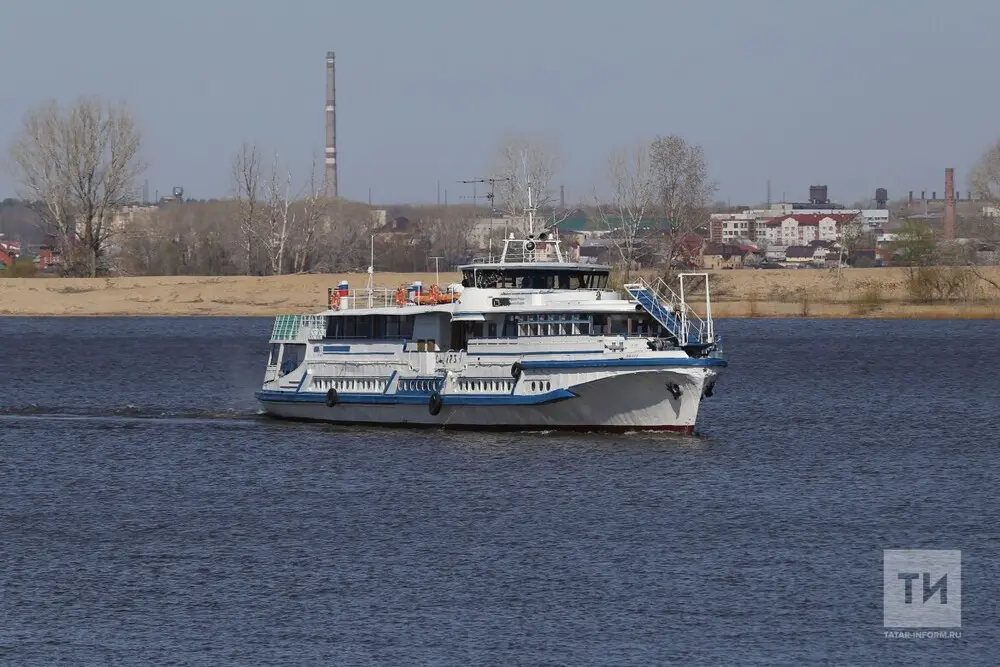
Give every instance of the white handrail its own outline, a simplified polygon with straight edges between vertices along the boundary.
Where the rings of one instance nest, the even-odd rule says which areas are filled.
[[[703,342],[714,343],[714,325],[711,314],[711,307],[707,273],[679,273],[680,294],[678,294],[659,276],[652,285],[640,277],[635,283],[630,283],[625,285],[626,290],[635,289],[641,289],[651,292],[663,308],[667,308],[679,315],[680,333],[678,343],[683,346],[689,343],[692,328],[699,343]],[[704,277],[706,286],[706,315],[704,319],[688,304],[685,297],[684,280],[685,276],[692,277]]]

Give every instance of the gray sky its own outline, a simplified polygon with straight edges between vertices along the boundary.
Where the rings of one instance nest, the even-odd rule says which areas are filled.
[[[435,201],[439,178],[451,201],[472,191],[454,181],[485,175],[491,155],[507,132],[537,133],[559,142],[563,165],[554,183],[564,183],[569,201],[590,200],[612,149],[660,134],[676,133],[704,146],[722,198],[739,204],[763,201],[768,177],[774,198],[805,199],[811,183],[830,185],[830,198],[848,203],[886,186],[892,199],[911,190],[943,193],[944,167],[956,167],[957,188],[964,191],[969,167],[1000,134],[1000,92],[992,80],[1000,52],[1000,3],[989,0],[837,0],[568,1],[378,0],[177,0],[154,2],[119,0],[0,0],[0,137],[7,146],[28,107],[52,97],[68,102],[82,93],[127,100],[137,111],[146,136],[150,196],[181,184],[192,198],[229,197],[231,158],[243,140],[252,140],[291,163],[296,178],[304,178],[314,151],[321,156],[324,141],[325,53],[333,49],[337,56],[338,159],[341,195],[365,201],[370,186],[374,201]],[[0,197],[12,195],[16,187],[6,170],[0,176]]]

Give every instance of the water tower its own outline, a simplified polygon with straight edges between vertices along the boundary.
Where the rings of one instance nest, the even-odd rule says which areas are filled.
[[[887,203],[888,197],[886,188],[877,188],[875,195],[876,209],[885,209]],[[912,192],[911,195],[912,198]]]
[[[174,200],[182,200],[184,191],[183,187],[175,186],[172,190]]]
[[[829,203],[827,196],[828,194],[828,189],[826,185],[811,185],[809,191],[810,203],[814,205],[825,205]]]

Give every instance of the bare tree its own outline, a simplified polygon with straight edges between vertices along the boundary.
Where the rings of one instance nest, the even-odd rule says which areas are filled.
[[[981,212],[981,219],[977,230],[982,238],[990,240],[996,240],[1000,227],[1000,139],[987,149],[986,149],[970,173],[970,184],[972,195],[986,205]]]
[[[985,150],[976,164],[971,170],[969,179],[971,191],[975,198],[993,204],[1000,202],[1000,139]]]
[[[277,154],[275,153],[265,188],[265,200],[264,225],[261,231],[261,240],[269,261],[271,273],[277,275],[283,274],[286,247],[288,243],[289,235],[295,226],[295,212],[292,208],[292,181],[291,174],[283,169]]]
[[[64,252],[90,276],[96,276],[108,248],[110,233],[109,219],[122,207],[135,201],[135,180],[147,166],[140,160],[141,134],[130,109],[124,104],[106,104],[95,98],[80,98],[65,111],[54,101],[39,105],[25,116],[21,131],[11,147],[11,155],[16,177],[22,188],[21,198],[40,202],[49,223],[55,228]]]
[[[649,146],[644,143],[639,143],[630,150],[615,151],[608,160],[608,176],[611,187],[611,196],[606,202],[597,197],[598,216],[609,232],[608,237],[614,244],[623,262],[625,283],[629,281],[633,264],[639,261],[643,249],[641,231],[649,213],[654,210],[656,190],[651,169]]]
[[[313,247],[321,223],[326,220],[329,214],[331,201],[325,196],[325,182],[320,180],[318,172],[319,166],[318,156],[314,154],[309,174],[309,178],[302,195],[302,201],[301,224],[297,226],[294,234],[293,271],[299,273],[306,271],[313,256]]]
[[[452,266],[468,260],[472,244],[471,233],[475,220],[469,212],[458,207],[442,207],[428,216],[421,222],[420,231],[424,238],[424,245],[428,250],[428,256],[439,256],[443,258],[446,266]]]
[[[558,152],[554,144],[540,138],[518,135],[509,138],[501,144],[492,166],[493,176],[498,179],[494,205],[509,218],[524,218],[527,213],[529,184],[532,191],[532,203],[538,209],[551,207],[555,199],[552,187],[552,179],[558,167]]]
[[[664,231],[664,258],[669,268],[678,257],[678,253],[685,245],[682,241],[705,221],[705,212],[718,188],[717,184],[710,179],[706,160],[701,146],[689,144],[678,135],[655,138],[650,147],[650,164],[660,210],[669,225],[669,229]]]
[[[240,152],[233,158],[232,175],[236,199],[238,203],[238,223],[240,231],[240,238],[243,245],[245,265],[244,270],[247,275],[254,273],[261,214],[261,155],[256,145],[244,142]]]

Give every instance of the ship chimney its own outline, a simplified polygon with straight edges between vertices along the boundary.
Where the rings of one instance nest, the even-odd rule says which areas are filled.
[[[944,238],[950,240],[955,239],[956,207],[954,185],[954,168],[946,168],[945,173],[945,204],[943,225],[944,229]]]
[[[329,51],[326,58],[326,135],[325,158],[325,176],[326,194],[330,197],[338,197],[337,165],[336,160],[336,124],[335,101],[335,52]]]

